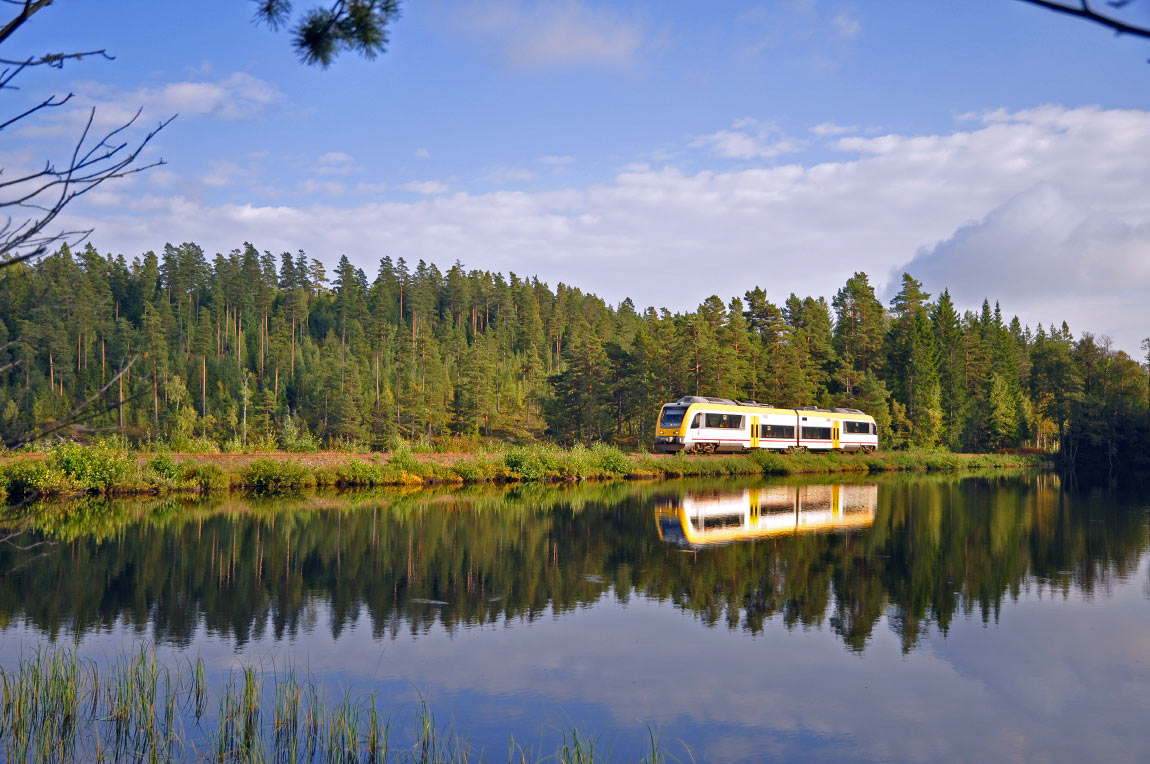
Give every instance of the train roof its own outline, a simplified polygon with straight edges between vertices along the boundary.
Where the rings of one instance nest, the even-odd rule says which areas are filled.
[[[826,415],[830,418],[844,418],[855,416],[873,420],[871,416],[858,409],[845,407],[825,408],[813,406],[808,406],[793,408],[784,408],[753,401],[737,401],[725,398],[698,396],[683,396],[679,400],[663,405],[680,405],[705,404],[721,411],[728,407],[736,409],[765,409],[777,412],[806,412],[810,414]]]

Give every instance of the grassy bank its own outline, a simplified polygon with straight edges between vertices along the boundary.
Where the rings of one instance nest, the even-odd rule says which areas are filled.
[[[393,709],[381,708],[374,693],[356,698],[345,692],[334,696],[318,681],[289,671],[279,674],[248,667],[234,669],[214,685],[202,661],[174,666],[161,666],[148,646],[103,667],[81,658],[73,648],[43,649],[0,672],[0,747],[5,761],[39,763],[71,761],[112,762],[292,762],[438,764],[494,761],[488,754],[437,721],[425,703],[417,704],[410,723],[398,723]],[[608,759],[596,750],[595,740],[572,729],[562,730],[553,752],[525,747],[509,737],[507,749],[508,764],[551,761],[561,764],[594,764]],[[666,760],[652,734],[648,752],[635,760],[652,764]]]
[[[908,451],[870,454],[779,454],[760,452],[748,455],[708,456],[629,454],[608,445],[565,449],[553,446],[519,447],[500,452],[472,454],[415,454],[404,448],[385,454],[201,454],[137,453],[110,441],[85,446],[65,442],[42,453],[9,455],[0,462],[0,489],[11,503],[38,497],[85,494],[146,495],[240,491],[261,494],[283,494],[318,488],[353,488],[527,482],[571,482],[593,480],[849,473],[860,474],[899,471],[947,471],[1039,467],[1044,459],[1031,455],[965,454]]]

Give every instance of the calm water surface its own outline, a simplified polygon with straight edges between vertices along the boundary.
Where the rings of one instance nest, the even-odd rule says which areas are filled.
[[[439,720],[501,760],[509,737],[549,751],[571,726],[595,736],[598,749],[621,761],[638,753],[653,730],[666,752],[683,761],[876,760],[1150,761],[1150,575],[1147,501],[1132,492],[1066,492],[1052,475],[983,478],[898,478],[824,485],[790,482],[728,481],[310,497],[277,501],[91,502],[8,517],[0,546],[0,666],[47,644],[73,644],[99,663],[151,641],[167,661],[203,659],[216,683],[238,665],[308,670],[336,693],[377,691],[399,720],[424,697]]]

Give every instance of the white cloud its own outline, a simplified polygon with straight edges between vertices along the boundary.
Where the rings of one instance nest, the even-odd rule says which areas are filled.
[[[200,181],[203,185],[216,188],[231,188],[239,186],[245,186],[256,180],[261,174],[260,166],[257,161],[243,164],[225,160],[217,160],[209,163],[208,172],[201,177]]]
[[[846,126],[827,121],[816,125],[810,128],[810,132],[821,137],[841,135],[854,132],[858,132],[860,128],[854,125]]]
[[[449,190],[449,186],[439,181],[430,180],[426,181],[414,181],[403,184],[398,188],[424,195],[437,195],[445,193]]]
[[[699,137],[692,141],[692,146],[709,148],[718,156],[735,159],[767,159],[798,151],[804,148],[803,143],[791,139],[783,135],[772,125],[750,118],[745,118],[736,121],[731,128]]]
[[[839,10],[832,19],[832,25],[836,32],[840,35],[847,38],[852,38],[858,35],[861,30],[861,24],[855,16],[850,11],[844,10]]]
[[[193,81],[175,82],[156,88],[148,88],[126,95],[120,100],[129,103],[152,103],[164,110],[230,120],[251,118],[260,114],[282,97],[277,88],[272,84],[246,73],[238,72],[218,81]]]
[[[1029,323],[1068,320],[1074,328],[1110,333],[1120,347],[1135,351],[1150,322],[1150,301],[1134,296],[1110,298],[1107,282],[1147,294],[1145,243],[1150,237],[1150,112],[1052,107],[990,114],[950,134],[853,137],[837,141],[849,154],[833,162],[690,172],[671,166],[633,166],[598,184],[535,192],[453,193],[440,181],[411,182],[402,188],[432,197],[422,200],[292,206],[211,204],[181,197],[129,196],[122,208],[93,210],[75,226],[97,225],[96,246],[132,254],[173,241],[195,240],[208,249],[227,250],[246,240],[274,250],[303,248],[320,256],[343,252],[366,268],[378,250],[400,251],[444,264],[457,258],[474,267],[510,270],[579,285],[615,302],[629,295],[639,303],[689,310],[710,294],[737,295],[759,283],[778,301],[790,293],[831,295],[855,270],[867,271],[880,288],[890,273],[909,266],[935,293],[948,284],[956,295],[1001,299],[1003,309]]]
[[[1150,293],[1150,219],[1130,224],[1109,210],[1070,200],[1059,187],[1041,183],[998,206],[980,220],[960,227],[949,239],[921,252],[903,267],[936,291],[947,287],[958,303],[973,306],[1005,289],[1010,295],[1006,314],[1022,313],[1032,322],[1057,323],[1069,318],[1073,329],[1122,337],[1125,348],[1133,351],[1135,338],[1125,325],[1131,318],[1144,325],[1150,324],[1150,309],[1145,296]]]
[[[346,193],[346,185],[337,181],[321,180],[313,178],[308,178],[301,181],[297,185],[297,191],[302,194],[307,195],[320,195],[337,196]]]
[[[485,178],[490,181],[496,183],[524,182],[532,180],[535,176],[533,172],[525,168],[501,166],[497,166],[488,169],[485,174]]]
[[[340,175],[349,174],[360,169],[356,164],[354,157],[342,152],[329,152],[320,156],[311,170],[315,173],[321,175]]]
[[[426,159],[430,158],[430,153],[428,149],[423,147],[419,147],[421,148],[417,148],[414,154],[416,158]]]
[[[643,43],[644,34],[640,24],[623,16],[612,8],[597,8],[576,0],[554,0],[536,3],[526,3],[519,0],[506,0],[502,2],[473,3],[458,17],[468,31],[477,31],[495,37],[503,47],[507,58],[514,65],[530,68],[593,66],[619,67],[629,65]]]
[[[136,122],[138,133],[154,127],[157,121],[179,114],[181,120],[202,117],[226,120],[252,119],[261,115],[283,98],[281,92],[272,84],[248,74],[238,72],[217,80],[186,80],[122,91],[100,83],[79,82],[72,85],[77,95],[65,108],[38,115],[34,121],[23,124],[16,136],[22,138],[60,138],[75,139],[94,108],[93,129],[104,131],[124,125],[141,112]]]
[[[545,165],[555,166],[566,165],[574,162],[574,157],[567,155],[546,155],[538,158],[538,162]]]

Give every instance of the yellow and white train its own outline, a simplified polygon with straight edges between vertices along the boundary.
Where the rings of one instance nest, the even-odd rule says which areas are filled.
[[[878,448],[877,426],[873,418],[857,409],[804,407],[796,409],[782,409],[751,401],[741,402],[720,398],[688,396],[661,406],[655,437],[655,451],[667,452],[711,453],[718,452],[736,453],[762,449],[784,452],[821,451],[871,452]]]
[[[876,517],[878,492],[877,485],[854,485],[764,486],[735,493],[691,494],[655,507],[659,535],[662,540],[690,548],[770,537],[820,532],[848,532],[872,526]]]

